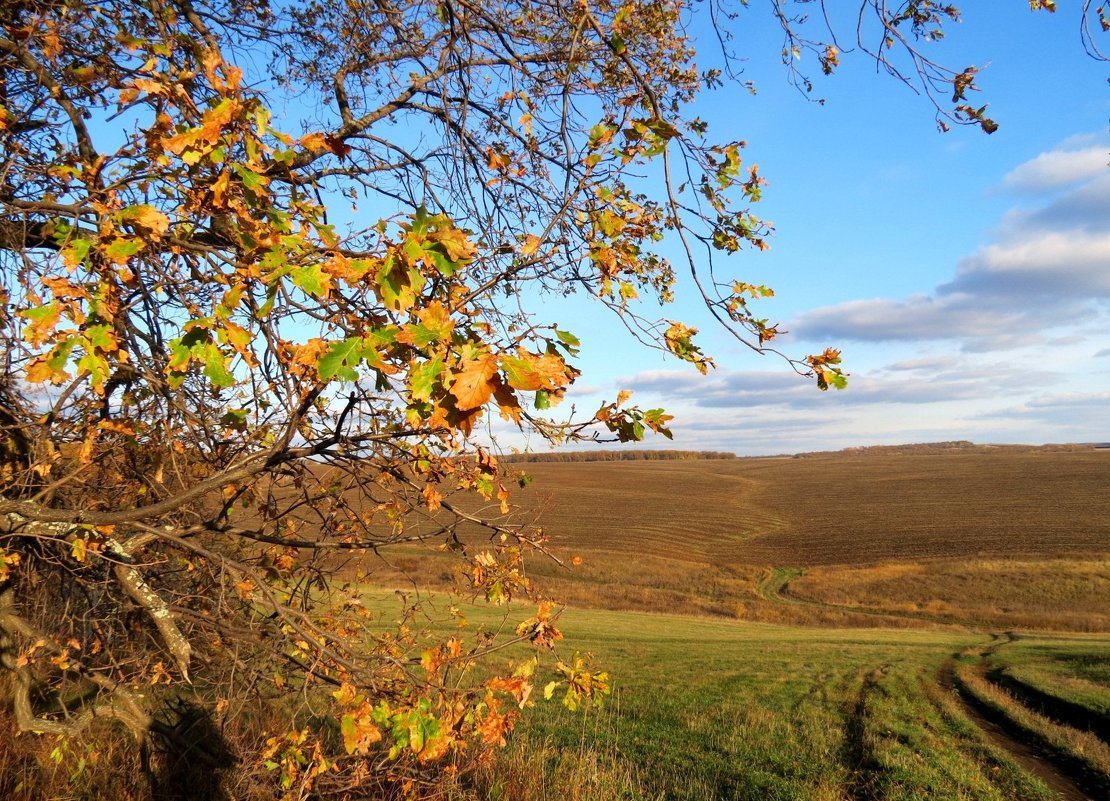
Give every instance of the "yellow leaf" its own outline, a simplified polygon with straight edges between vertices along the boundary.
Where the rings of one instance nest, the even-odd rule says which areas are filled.
[[[160,238],[167,231],[170,222],[168,217],[153,206],[146,204],[142,204],[127,209],[122,217],[151,232],[156,238]]]
[[[452,227],[430,233],[427,237],[429,242],[438,243],[443,249],[450,261],[457,263],[464,263],[470,261],[477,252],[476,247],[462,230]]]
[[[522,256],[529,256],[536,252],[542,243],[542,240],[537,235],[530,234],[525,237],[526,238],[520,250]]]
[[[509,161],[506,156],[496,151],[492,147],[487,149],[487,165],[490,170],[497,171],[501,171],[505,169],[509,166]]]

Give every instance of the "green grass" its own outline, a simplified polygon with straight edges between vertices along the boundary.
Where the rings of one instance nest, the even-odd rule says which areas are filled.
[[[562,798],[674,801],[857,801],[866,800],[1047,801],[1051,796],[1045,786],[988,743],[962,712],[955,698],[935,684],[940,667],[958,651],[987,646],[988,636],[963,630],[811,629],[648,613],[568,610],[559,621],[567,639],[559,646],[588,652],[614,677],[615,695],[604,710],[571,715],[554,702],[541,702],[527,711],[518,736],[474,790],[471,798],[523,801]],[[473,624],[483,620],[484,612],[470,615]],[[505,656],[519,659],[522,650]]]
[[[1019,639],[992,657],[991,663],[1017,679],[1045,693],[1079,705],[1110,720],[1110,642],[1104,638],[1084,640],[1071,638],[1063,639],[1039,638],[1035,640]]]
[[[982,638],[954,632],[829,631],[705,621],[665,616],[589,612],[568,615],[564,623],[569,640],[589,650],[618,677],[619,709],[598,746],[617,752],[638,769],[641,786],[665,799],[755,799],[782,800],[857,798],[914,799],[1046,799],[1043,787],[1009,767],[1002,782],[995,768],[1006,761],[998,756],[983,759],[983,745],[976,735],[939,711],[924,690],[952,652]],[[552,709],[536,709],[532,728],[568,748],[576,746],[574,729]]]

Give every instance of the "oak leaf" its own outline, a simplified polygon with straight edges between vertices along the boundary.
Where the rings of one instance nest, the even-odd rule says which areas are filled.
[[[496,383],[492,380],[499,370],[497,360],[492,354],[486,354],[478,358],[463,361],[454,376],[450,391],[456,400],[456,408],[463,411],[479,408],[488,402],[496,388]]]

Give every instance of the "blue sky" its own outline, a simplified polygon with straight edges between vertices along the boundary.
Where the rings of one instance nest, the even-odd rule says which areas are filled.
[[[695,304],[681,301],[664,314],[701,327],[703,345],[719,365],[708,377],[642,346],[581,298],[549,303],[552,318],[579,334],[584,343],[581,380],[565,401],[586,412],[626,388],[642,406],[663,406],[675,416],[673,444],[658,438],[648,446],[724,450],[753,455],[954,439],[996,443],[1110,441],[1110,134],[1109,66],[1085,56],[1078,36],[1079,3],[1061,1],[1056,15],[1034,14],[1017,1],[990,12],[968,5],[966,17],[932,53],[949,66],[986,65],[978,83],[1001,129],[990,137],[971,127],[938,133],[929,101],[886,76],[863,53],[845,54],[840,72],[817,83],[824,105],[808,102],[787,82],[769,20],[754,7],[742,17],[736,51],[750,55],[743,78],[756,81],[756,97],[734,87],[705,96],[694,110],[723,138],[748,140],[747,156],[770,182],[756,211],[777,228],[768,253],[744,252],[718,267],[740,279],[772,285],[777,294],[758,309],[791,333],[780,340],[782,349],[797,356],[830,346],[841,347],[851,379],[847,391],[821,393],[774,357],[759,357],[732,343]],[[496,425],[502,447],[544,447]]]

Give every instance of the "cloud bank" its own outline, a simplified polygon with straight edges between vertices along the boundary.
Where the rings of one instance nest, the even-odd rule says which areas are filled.
[[[954,278],[928,292],[902,299],[880,298],[855,300],[806,312],[785,326],[801,339],[875,342],[956,340],[967,353],[1007,350],[1039,344],[1048,330],[1105,319],[1110,299],[1110,171],[1106,166],[1108,145],[1046,152],[1010,171],[1002,187],[1041,192],[1043,204],[1037,209],[1011,211],[1002,221],[988,243],[958,263]]]

